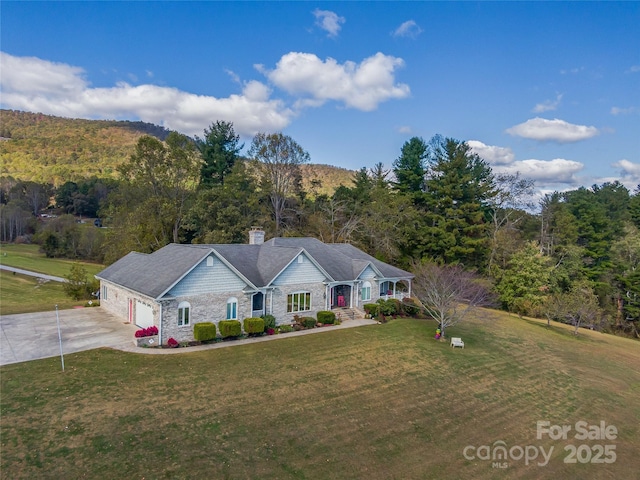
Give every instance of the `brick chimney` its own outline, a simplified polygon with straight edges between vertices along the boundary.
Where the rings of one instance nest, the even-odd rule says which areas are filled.
[[[260,245],[264,243],[264,238],[265,234],[264,230],[260,227],[253,226],[249,232],[249,244],[252,245]]]

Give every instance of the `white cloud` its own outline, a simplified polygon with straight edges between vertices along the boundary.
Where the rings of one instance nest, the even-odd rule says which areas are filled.
[[[629,71],[632,73],[640,72],[640,65],[634,65],[630,67]]]
[[[549,161],[543,160],[531,159],[513,162],[507,165],[498,166],[493,168],[495,173],[500,173],[515,174],[519,172],[523,178],[534,180],[538,183],[546,184],[578,184],[579,182],[575,175],[585,167],[582,163],[565,159],[558,158]]]
[[[250,136],[260,131],[276,131],[284,129],[292,120],[295,113],[280,100],[270,98],[271,92],[267,86],[257,81],[245,82],[241,94],[233,94],[226,98],[198,95],[172,88],[147,84],[135,86],[122,82],[108,88],[92,88],[83,77],[85,71],[81,68],[29,57],[16,57],[0,51],[0,81],[3,107],[69,117],[98,118],[137,118],[191,135],[202,135],[203,130],[216,120],[232,121],[237,134]]]
[[[16,57],[0,51],[1,78],[3,94],[7,91],[25,90],[32,94],[57,95],[71,95],[87,88],[87,82],[83,77],[84,69],[60,63],[46,61],[33,57]]]
[[[329,37],[336,37],[341,29],[341,24],[345,24],[346,18],[342,17],[331,11],[317,9],[312,12],[316,19],[316,25],[327,32]]]
[[[512,163],[515,157],[511,148],[487,145],[480,141],[475,140],[471,140],[466,142],[472,150],[472,151],[488,162],[492,165],[507,165]]]
[[[636,107],[621,108],[619,107],[612,107],[610,111],[611,115],[618,115],[631,114],[638,113],[640,110]]]
[[[404,65],[403,59],[378,53],[365,59],[360,64],[350,61],[340,64],[334,58],[327,58],[324,62],[314,54],[290,52],[279,60],[274,70],[267,70],[263,65],[254,65],[258,70],[269,78],[275,85],[293,95],[307,95],[311,98],[303,99],[301,105],[307,103],[317,106],[328,100],[341,101],[348,107],[366,111],[375,110],[381,102],[394,98],[398,99],[405,98],[411,93],[408,85],[395,82],[394,71]]]
[[[412,128],[409,126],[404,125],[406,126],[401,126],[397,128],[397,130],[399,133],[406,134],[411,134],[412,132]]]
[[[560,143],[568,143],[575,142],[591,138],[599,134],[599,130],[593,126],[575,125],[559,119],[550,120],[537,117],[512,127],[505,131],[513,136],[518,136],[540,141],[554,141]]]
[[[423,31],[414,20],[409,20],[402,23],[393,33],[392,31],[392,36],[397,37],[403,37],[416,38]]]
[[[619,161],[612,164],[613,167],[618,169],[620,176],[619,180],[628,188],[631,190],[635,190],[638,185],[640,185],[640,163],[634,163],[625,159]]]
[[[560,103],[563,96],[563,94],[558,94],[555,100],[546,100],[542,103],[536,104],[532,111],[535,113],[541,113],[547,111],[551,111],[556,110]]]

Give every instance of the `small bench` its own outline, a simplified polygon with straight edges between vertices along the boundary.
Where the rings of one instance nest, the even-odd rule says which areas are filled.
[[[464,343],[462,339],[458,337],[453,337],[451,338],[451,342],[450,344],[452,348],[459,347],[464,348]]]

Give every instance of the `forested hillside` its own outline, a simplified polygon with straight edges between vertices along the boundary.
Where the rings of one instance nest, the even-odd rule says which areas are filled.
[[[428,143],[416,136],[403,144],[389,171],[380,164],[354,172],[334,167],[311,165],[309,153],[292,138],[281,133],[258,133],[245,150],[231,123],[216,121],[197,139],[145,125],[122,122],[96,122],[3,112],[11,121],[4,124],[3,157],[22,158],[25,169],[32,168],[34,177],[23,176],[17,169],[0,177],[0,240],[38,243],[48,256],[91,259],[111,263],[131,251],[150,253],[169,243],[245,243],[251,226],[262,225],[269,236],[312,236],[326,242],[348,242],[378,258],[417,271],[420,264],[454,265],[480,275],[496,296],[498,304],[506,310],[591,328],[640,336],[640,196],[617,181],[548,195],[533,208],[529,203],[534,184],[516,175],[499,175],[463,141],[435,135]],[[80,228],[77,217],[100,217],[98,224],[109,228]],[[142,134],[138,127],[145,128],[165,139]],[[111,152],[108,162],[99,159]]]
[[[95,176],[112,177],[117,167],[127,159],[139,137],[148,134],[164,140],[169,132],[164,128],[148,123],[140,122],[70,119],[35,113],[7,110],[0,110],[0,136],[3,137],[0,143],[0,153],[2,161],[0,175],[9,176],[21,180],[60,185],[67,181],[72,181]]]
[[[80,181],[91,177],[116,178],[118,166],[125,162],[133,152],[136,143],[141,136],[148,134],[164,141],[169,133],[167,129],[150,123],[126,121],[71,119],[35,113],[0,109],[0,176],[13,178],[17,180],[51,184],[58,187],[68,181]],[[309,164],[303,166],[302,186],[312,195],[320,193],[331,194],[342,184],[348,184],[353,172],[334,166]]]

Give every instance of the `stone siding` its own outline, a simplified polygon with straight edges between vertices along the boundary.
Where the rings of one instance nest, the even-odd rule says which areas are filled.
[[[318,311],[325,310],[326,297],[325,299],[326,288],[324,284],[320,283],[308,283],[310,284],[284,285],[276,288],[273,294],[272,313],[275,317],[278,325],[285,324],[289,324],[293,322],[294,315],[305,316],[311,316],[316,317]],[[311,310],[302,312],[287,313],[287,296],[292,293],[305,291],[311,292]]]

